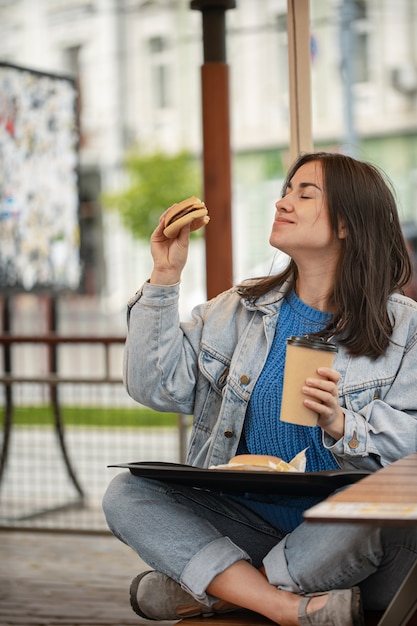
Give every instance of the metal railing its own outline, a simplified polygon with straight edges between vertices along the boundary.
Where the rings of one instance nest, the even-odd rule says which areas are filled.
[[[70,510],[88,509],[92,501],[79,475],[79,468],[72,458],[77,456],[79,464],[86,465],[88,454],[96,445],[103,457],[100,467],[119,449],[119,461],[140,459],[125,459],[128,449],[139,450],[140,446],[131,442],[145,441],[141,455],[152,455],[157,460],[184,461],[189,422],[187,416],[178,416],[176,432],[160,430],[115,428],[110,429],[87,428],[81,446],[79,432],[67,426],[63,417],[63,407],[70,402],[77,403],[80,389],[99,389],[99,395],[104,396],[104,390],[111,388],[111,404],[117,394],[112,389],[118,389],[119,397],[130,401],[123,387],[120,362],[117,366],[117,375],[111,373],[116,369],[111,357],[112,350],[118,346],[120,358],[125,337],[112,337],[62,336],[52,333],[41,336],[28,336],[5,333],[0,336],[3,355],[3,373],[0,380],[4,390],[4,415],[0,456],[0,505],[2,498],[7,509],[10,504],[10,483],[14,484],[13,499],[21,498],[17,513],[9,511],[2,515],[0,506],[0,526],[36,525],[42,527],[42,519],[47,519],[49,527],[60,513],[60,525],[69,528],[75,527],[68,514]],[[34,449],[44,461],[50,447],[57,442],[61,467],[58,472],[55,458],[53,471],[44,470],[39,488],[46,493],[48,484],[53,485],[57,475],[62,469],[71,486],[71,495],[66,486],[60,495],[58,503],[23,506],[24,494],[19,494],[22,485],[32,481],[32,469],[22,471],[18,463],[33,456]],[[43,389],[42,398],[46,399],[52,413],[54,437],[46,442],[51,429],[24,429],[15,427],[15,416],[16,408],[25,404],[25,395],[21,390],[30,388]],[[102,363],[95,368],[101,374],[88,376],[76,373],[79,356],[71,355],[72,366],[70,375],[61,374],[58,362],[64,347],[82,346],[84,353],[94,350],[93,346],[102,346]],[[13,351],[20,346],[27,350],[29,346],[43,346],[44,356],[44,367],[37,367],[35,356],[31,374],[22,373],[21,367],[15,367]],[[103,528],[100,510],[100,522],[86,521],[88,531]],[[163,453],[161,442],[164,436],[169,437],[171,451]],[[68,448],[68,435],[78,438],[71,452]],[[84,480],[91,487],[91,471]],[[39,438],[41,444],[34,445],[34,432]],[[90,392],[89,406],[94,406],[94,397]],[[14,453],[11,444],[14,432],[16,443]],[[81,447],[85,450],[83,459],[80,455]],[[33,490],[26,499],[33,499]],[[65,491],[66,495],[64,503],[61,496]],[[101,442],[93,444],[94,437]],[[108,453],[102,449],[108,445]],[[100,500],[100,492],[95,499]]]

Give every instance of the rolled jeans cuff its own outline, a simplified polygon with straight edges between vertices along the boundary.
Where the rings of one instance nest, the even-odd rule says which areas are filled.
[[[263,560],[266,575],[269,583],[280,589],[296,593],[301,593],[302,591],[293,580],[289,574],[287,560],[285,554],[286,543],[288,535],[273,548],[270,551]]]
[[[206,589],[214,578],[236,562],[242,560],[251,560],[248,554],[237,546],[227,537],[222,537],[211,542],[203,548],[191,559],[182,572],[180,583],[182,588],[192,595],[197,601],[205,605],[210,606],[219,599],[206,593]]]

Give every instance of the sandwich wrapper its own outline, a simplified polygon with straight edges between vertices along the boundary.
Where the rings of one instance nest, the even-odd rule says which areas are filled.
[[[306,466],[306,448],[300,452],[288,463],[281,459],[276,463],[268,459],[268,466],[264,466],[245,464],[240,464],[236,463],[219,465],[215,466],[210,466],[209,469],[256,471],[299,472],[305,472]]]

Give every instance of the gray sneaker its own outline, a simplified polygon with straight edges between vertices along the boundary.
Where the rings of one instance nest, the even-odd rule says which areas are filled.
[[[298,618],[301,626],[322,626],[330,624],[334,626],[365,626],[360,590],[357,586],[349,589],[334,590],[327,592],[328,598],[326,603],[323,608],[310,613],[306,613],[307,604],[312,597],[320,595],[326,595],[326,592],[307,594],[301,599]]]
[[[130,588],[130,601],[133,611],[143,618],[151,620],[175,620],[198,616],[211,616],[215,614],[231,612],[240,608],[220,600],[210,607],[199,603],[176,582],[161,572],[150,570],[140,574],[133,579]]]

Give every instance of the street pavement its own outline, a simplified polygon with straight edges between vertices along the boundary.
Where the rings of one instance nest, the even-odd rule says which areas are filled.
[[[141,624],[157,624],[137,617],[130,607],[128,590],[132,578],[147,567],[132,550],[109,534],[81,534],[2,531],[0,535],[0,626],[137,626]],[[156,622],[170,625],[175,622]]]
[[[131,549],[109,534],[81,534],[77,533],[0,531],[0,626],[172,626],[179,622],[169,621],[151,621],[140,618],[130,609],[128,589],[132,578],[148,568]],[[186,626],[272,626],[272,622],[254,613],[239,611],[222,616],[190,618],[182,622]],[[367,613],[365,626],[376,626],[382,615]],[[416,613],[407,626],[417,626]]]

